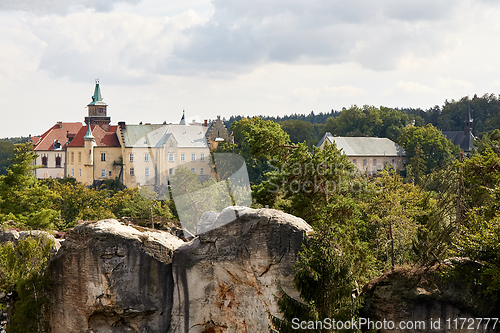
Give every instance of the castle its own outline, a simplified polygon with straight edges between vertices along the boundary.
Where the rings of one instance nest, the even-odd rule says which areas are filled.
[[[84,119],[85,124],[59,122],[39,137],[32,137],[35,152],[39,155],[34,164],[42,166],[35,171],[38,179],[71,177],[84,184],[95,185],[109,179],[119,179],[126,187],[147,186],[160,186],[167,185],[170,178],[174,175],[176,168],[182,166],[195,173],[201,181],[208,179],[213,172],[210,163],[210,152],[216,148],[219,142],[232,142],[232,136],[227,130],[219,115],[215,121],[187,124],[184,113],[179,124],[149,124],[128,124],[119,121],[117,125],[111,125],[111,119],[108,115],[107,105],[102,98],[99,81],[96,82],[92,101],[87,105],[88,115]]]

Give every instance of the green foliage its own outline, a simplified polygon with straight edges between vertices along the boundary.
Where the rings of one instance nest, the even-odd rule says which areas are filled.
[[[456,247],[457,254],[480,262],[481,264],[479,271],[481,283],[487,287],[487,293],[494,294],[500,293],[500,215],[499,211],[500,205],[500,186],[489,192],[491,198],[486,205],[470,210],[466,217],[465,222],[461,225],[453,240]]]
[[[474,155],[462,163],[464,178],[464,186],[467,189],[465,199],[466,206],[470,208],[486,205],[491,198],[489,194],[489,190],[493,189],[500,185],[500,157],[499,153],[495,153],[492,147],[485,147],[481,153],[474,154]]]
[[[413,253],[413,242],[422,227],[420,221],[435,209],[434,201],[428,199],[427,194],[413,183],[404,183],[399,175],[393,170],[387,170],[382,173],[381,177],[373,180],[367,192],[361,193],[358,197],[358,202],[367,218],[370,231],[370,247],[377,259],[376,268],[378,272],[389,268],[392,263],[393,254],[395,265],[413,264],[416,258]]]
[[[160,216],[169,219],[174,218],[168,206],[167,202],[154,200],[153,193],[147,191],[147,189],[143,189],[139,190],[138,188],[131,189],[127,188],[114,194],[109,200],[110,208],[113,214],[117,217],[131,217],[144,220],[150,218],[151,208],[153,209],[153,216]]]
[[[0,245],[0,285],[4,292],[15,292],[15,302],[13,311],[7,329],[8,333],[41,332],[46,331],[42,321],[42,315],[44,310],[48,305],[48,301],[45,295],[47,279],[45,272],[50,250],[54,247],[54,242],[43,236],[41,237],[29,237],[19,240],[15,246],[11,241]]]
[[[14,144],[11,142],[3,140],[0,140],[0,175],[6,175],[7,173],[7,168],[10,164],[10,160],[14,157]]]
[[[300,120],[287,120],[279,123],[280,127],[290,136],[290,141],[294,143],[305,142],[309,148],[316,144],[318,140],[317,136],[315,132],[315,127],[312,123]]]
[[[444,131],[459,131],[464,129],[464,121],[468,115],[469,109],[470,109],[472,118],[474,118],[474,132],[477,133],[485,132],[500,127],[500,99],[494,94],[486,94],[481,97],[475,96],[471,99],[468,97],[464,97],[456,101],[454,100],[450,101],[446,100],[438,117],[433,124]]]
[[[7,170],[7,175],[0,176],[0,219],[4,220],[11,219],[23,225],[34,228],[53,228],[55,223],[57,223],[59,215],[57,211],[51,208],[52,202],[59,197],[46,186],[39,183],[35,177],[32,171],[35,167],[31,164],[37,155],[32,151],[33,147],[31,143],[15,144],[15,155],[11,162],[12,163]]]
[[[483,134],[480,139],[476,139],[474,143],[479,153],[483,153],[488,149],[489,149],[493,150],[496,154],[500,155],[500,129],[496,129],[491,131]]]
[[[341,111],[338,117],[332,117],[327,119],[325,127],[325,131],[330,131],[333,135],[342,136],[367,136],[386,137],[392,140],[396,140],[400,135],[404,127],[412,120],[410,116],[401,111],[384,107],[379,109],[372,106],[365,105],[361,108],[355,106]]]
[[[214,153],[232,153],[240,155],[244,158],[246,164],[250,182],[252,184],[259,184],[263,179],[263,175],[269,168],[266,160],[258,157],[254,156],[251,150],[249,142],[252,135],[253,135],[252,131],[258,121],[260,124],[263,120],[259,118],[242,118],[241,120],[232,122],[231,129],[235,143],[234,144],[225,142],[220,143]]]
[[[440,130],[431,125],[427,125],[424,127],[409,126],[405,127],[401,135],[397,141],[405,150],[409,163],[410,168],[413,172],[414,176],[421,177],[421,171],[425,171],[425,175],[431,173],[434,169],[442,167],[451,161],[458,152],[458,148],[449,140],[444,136]],[[421,165],[423,162],[424,166]]]
[[[51,189],[58,194],[58,198],[54,202],[54,208],[60,212],[60,220],[55,224],[60,231],[74,226],[78,220],[96,220],[115,217],[111,211],[108,199],[111,193],[107,190],[101,190],[93,189],[85,185],[74,180],[63,181],[57,180],[48,180],[43,183],[49,184]]]
[[[273,206],[289,213],[306,219],[310,224],[314,225],[320,207],[324,207],[330,197],[347,192],[351,187],[353,179],[354,165],[349,162],[346,154],[341,154],[334,144],[328,145],[322,150],[314,146],[314,154],[309,153],[306,143],[299,143],[296,148],[292,149],[289,155],[285,158],[273,160],[271,166],[274,170],[266,174],[267,180],[258,185],[253,187],[254,197],[258,204]]]
[[[328,226],[322,226],[307,242],[300,254],[299,259],[295,266],[295,273],[294,284],[301,297],[300,301],[293,298],[283,292],[281,297],[278,301],[278,305],[283,314],[283,320],[272,317],[273,326],[281,333],[293,332],[291,320],[298,317],[301,321],[314,321],[326,318],[334,318],[338,321],[346,321],[356,317],[362,304],[361,298],[356,296],[358,287],[353,269],[355,258],[352,254],[342,251],[339,247],[339,234]],[[331,330],[321,329],[313,332],[326,332]]]

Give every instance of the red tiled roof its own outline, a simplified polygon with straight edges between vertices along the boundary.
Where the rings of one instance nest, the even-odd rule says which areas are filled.
[[[110,126],[107,132],[99,126],[95,125],[96,126],[91,126],[92,134],[94,137],[96,142],[96,146],[103,147],[121,147],[118,139],[116,133],[118,126]],[[67,147],[84,147],[84,137],[87,131],[87,126],[83,126],[75,136],[71,142]]]
[[[31,137],[34,144],[34,151],[40,151],[55,150],[54,144],[57,140],[61,144],[61,148],[64,150],[68,142],[67,134],[69,133],[71,136],[75,134],[83,127],[82,123],[77,122],[73,123],[57,123],[39,137]]]

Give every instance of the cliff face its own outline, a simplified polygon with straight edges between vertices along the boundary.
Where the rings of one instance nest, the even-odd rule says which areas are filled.
[[[114,220],[105,220],[96,223],[79,225],[69,232],[61,248],[49,265],[49,276],[51,283],[50,296],[52,300],[49,316],[49,321],[53,332],[166,332],[170,325],[171,315],[173,283],[171,267],[173,250],[184,243],[178,238],[162,231],[146,230],[138,227],[126,226]]]
[[[239,219],[227,224],[221,223],[234,213],[232,207],[225,209],[219,216],[211,215],[213,225],[223,224],[222,227],[207,231],[191,242],[183,245],[175,251],[173,262],[174,290],[174,300],[172,316],[172,332],[267,332],[270,324],[268,313],[279,314],[275,296],[279,295],[278,285],[292,296],[297,296],[293,286],[293,274],[292,267],[303,242],[305,233],[312,231],[310,226],[300,219],[276,210],[265,209],[257,210],[249,209],[239,212]]]
[[[490,317],[498,317],[498,305],[484,296],[483,291],[472,283],[448,278],[444,280],[434,266],[427,271],[410,269],[400,269],[386,274],[372,281],[364,288],[365,298],[365,304],[361,314],[362,318],[369,318],[373,321],[391,321],[395,323],[395,329],[390,330],[381,328],[380,332],[470,332],[472,327],[475,332],[494,332],[492,320],[487,327],[484,320],[482,324],[475,318]],[[417,322],[425,324],[418,329],[414,328],[398,329],[397,325],[402,322],[416,324]],[[461,319],[465,318],[465,322]]]
[[[303,242],[304,233],[312,230],[303,220],[275,210],[240,210],[236,220],[200,235],[187,244],[169,233],[125,225],[114,220],[79,225],[69,232],[60,249],[49,265],[51,307],[48,314],[53,333],[82,332],[106,333],[115,332],[268,332],[269,319],[267,313],[279,314],[274,295],[278,295],[278,285],[294,296],[292,267]],[[235,214],[233,208],[228,208],[219,215],[209,214],[215,223]]]

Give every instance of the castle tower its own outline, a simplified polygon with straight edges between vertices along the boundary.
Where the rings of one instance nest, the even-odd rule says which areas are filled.
[[[88,109],[88,115],[85,119],[85,123],[89,126],[98,125],[106,131],[108,130],[110,122],[111,122],[110,117],[107,116],[107,104],[102,101],[102,97],[99,84],[99,80],[97,78],[94,93],[92,97],[92,102],[87,105]]]

